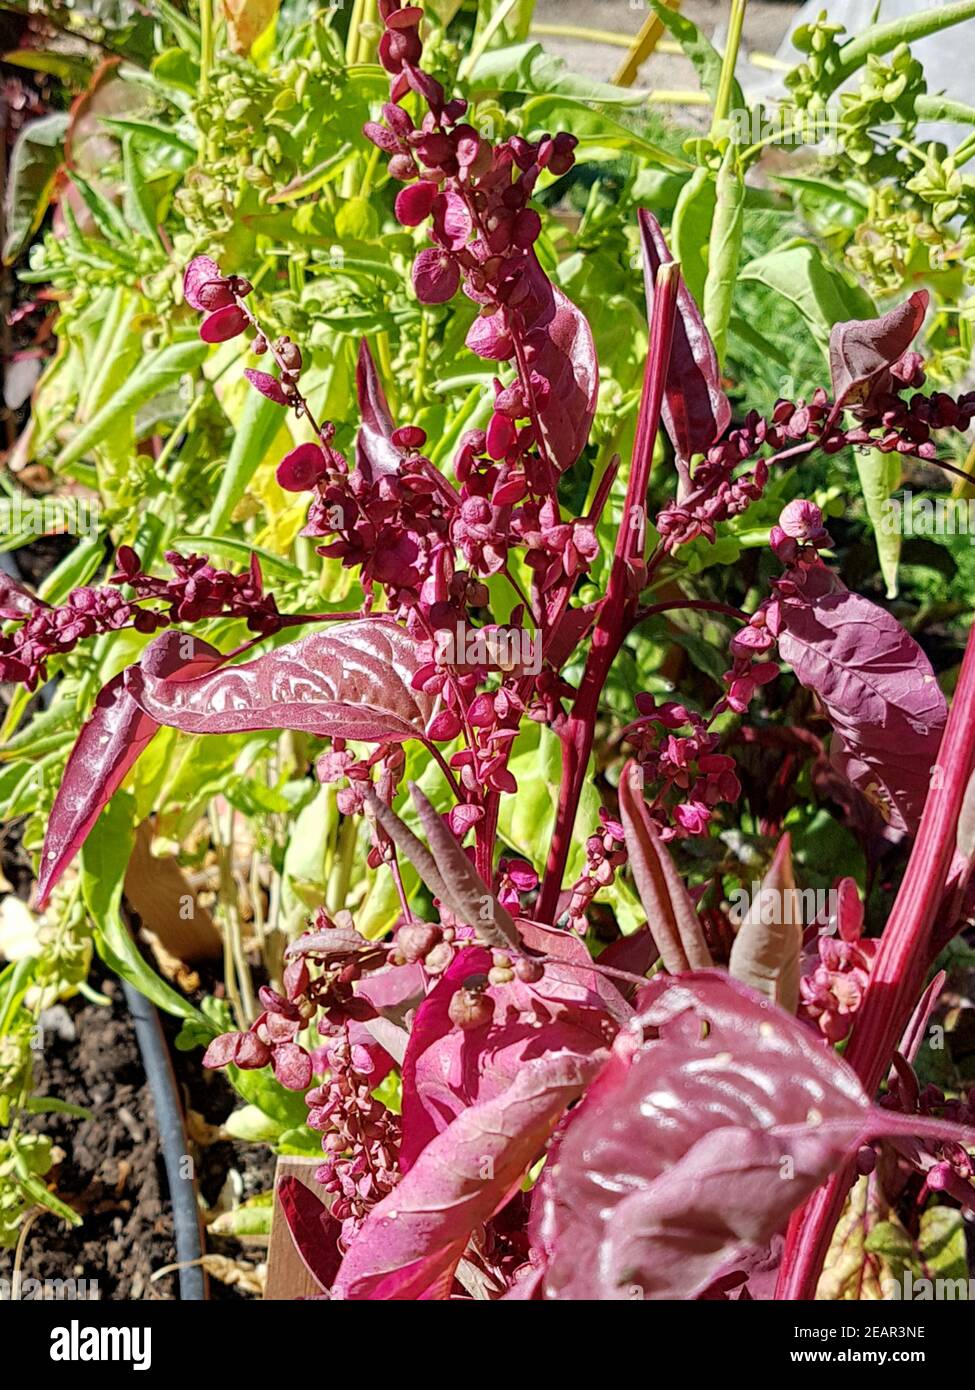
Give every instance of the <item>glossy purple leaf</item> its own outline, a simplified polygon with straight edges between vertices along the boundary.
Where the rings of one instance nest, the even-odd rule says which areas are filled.
[[[619,786],[620,818],[624,829],[631,870],[647,919],[647,925],[666,968],[672,974],[710,967],[712,960],[694,905],[653,820],[643,794],[643,777],[638,763],[631,761],[624,767]]]
[[[926,655],[906,630],[888,612],[848,589],[824,570],[815,569],[798,578],[795,595],[777,605],[779,652],[803,685],[816,692],[834,729],[830,755],[832,767],[865,796],[881,815],[886,834],[913,833],[917,828],[946,723],[947,705]]]
[[[443,1293],[473,1231],[503,1206],[518,1188],[527,1169],[541,1153],[564,1112],[598,1072],[606,1056],[583,1057],[560,1053],[523,1065],[512,1085],[499,1095],[465,1110],[427,1146],[421,1157],[391,1193],[372,1210],[345,1257],[334,1285],[334,1296],[359,1300],[417,1300],[434,1286]]]
[[[219,733],[288,728],[323,737],[340,737],[371,742],[401,742],[421,736],[432,714],[432,697],[412,689],[411,681],[422,663],[417,643],[404,629],[390,619],[379,617],[338,624],[276,649],[250,661],[186,683],[162,679],[132,667],[126,674],[126,687],[140,708],[160,723],[191,733]]]
[[[861,403],[876,390],[886,390],[890,385],[890,368],[908,349],[922,326],[929,298],[927,290],[920,290],[911,294],[906,301],[875,320],[841,322],[834,325],[830,333],[829,352],[831,374],[835,403],[851,406]]]
[[[612,1059],[560,1139],[557,1171],[545,1179],[541,1240],[548,1258],[544,1293],[551,1298],[695,1298],[736,1255],[767,1243],[793,1210],[853,1150],[870,1127],[870,1109],[855,1074],[811,1032],[752,991],[717,972],[699,972],[676,980],[658,976],[639,996],[639,1027],[618,1037]]]
[[[294,1247],[309,1273],[324,1291],[328,1291],[333,1284],[341,1262],[338,1241],[341,1227],[326,1207],[312,1191],[295,1176],[288,1175],[279,1180],[276,1190],[280,1210],[287,1224]]]
[[[126,690],[124,671],[108,682],[97,697],[92,714],[82,728],[70,753],[48,822],[37,881],[37,909],[44,909],[57,882],[83,843],[99,815],[159,728],[160,723],[143,711]],[[163,633],[147,646],[134,670],[175,685],[209,671],[222,660],[221,654],[206,643],[175,630]]]
[[[583,973],[549,961],[539,982],[527,985],[516,979],[507,985],[489,986],[484,992],[494,1005],[494,1018],[487,1026],[464,1031],[453,1026],[448,1014],[451,998],[469,976],[488,973],[492,965],[492,953],[481,946],[463,948],[415,1014],[402,1070],[402,1138],[399,1163],[404,1173],[412,1167],[428,1144],[467,1108],[497,1096],[511,1084],[523,1066],[534,1059],[564,1051],[583,1056],[608,1046],[617,1031],[616,1023],[603,1008],[600,995],[590,987]]]
[[[356,439],[356,464],[368,480],[374,480],[385,474],[398,472],[401,462],[401,453],[391,441],[395,427],[382,385],[366,340],[361,339],[356,370],[356,384],[360,415],[360,426]]]
[[[663,422],[678,458],[686,465],[694,454],[703,454],[723,435],[731,420],[730,403],[720,384],[720,374],[715,350],[699,309],[682,278],[678,293],[678,311],[662,409]],[[650,212],[640,209],[638,216],[643,254],[645,288],[649,319],[652,315],[656,276],[660,266],[673,260],[659,224]]]
[[[637,1020],[617,1038],[611,1059],[560,1133],[557,1158],[543,1173],[539,1194],[541,1219],[533,1222],[537,1261],[544,1263],[543,1297],[559,1299],[692,1299],[704,1293],[718,1277],[763,1255],[794,1209],[865,1143],[883,1137],[931,1136],[972,1144],[975,1130],[940,1120],[871,1106],[855,1072],[807,1028],[749,988],[714,970],[672,978],[657,976],[639,995]]]

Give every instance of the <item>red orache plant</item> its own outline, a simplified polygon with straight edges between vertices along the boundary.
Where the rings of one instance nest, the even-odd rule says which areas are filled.
[[[609,468],[586,516],[564,515],[557,484],[586,448],[599,376],[586,318],[550,283],[533,251],[541,222],[528,202],[541,169],[564,173],[572,164],[572,136],[487,142],[421,66],[420,10],[380,0],[391,99],[365,133],[390,159],[400,223],[431,228],[412,272],[418,298],[436,304],[462,289],[479,307],[467,346],[509,372],[495,387],[489,428],[463,437],[450,482],[424,455],[425,431],[394,419],[366,344],[356,372],[361,421],[351,462],[303,395],[301,347],[263,332],[251,285],[201,256],[186,269],[185,294],[210,342],[247,334],[278,372],[247,370],[254,389],[307,422],[311,435],[279,463],[280,486],[310,495],[305,533],[360,576],[360,613],[281,615],[254,568],[238,577],[172,555],[173,579],[152,578],[126,548],[106,589],[77,591],[61,609],[6,592],[0,676],[37,683],[49,658],[107,627],[155,628],[220,615],[245,617],[258,641],[288,624],[336,623],[243,663],[170,630],[102,692],[66,768],[43,850],[38,899],[44,902],[110,796],[161,724],[195,734],[294,728],[330,741],[316,772],[337,783],[342,814],[367,817],[371,866],[388,865],[401,900],[393,939],[367,943],[347,912],[319,919],[290,946],[281,990],[265,988],[253,1027],[212,1042],[207,1064],[273,1068],[281,1084],[306,1093],[310,1125],[322,1132],[328,1210],[294,1183],[281,1188],[282,1209],[309,1269],[334,1298],[726,1296],[736,1288],[760,1297],[777,1266],[780,1297],[810,1296],[854,1168],[871,1144],[890,1137],[934,1186],[971,1201],[968,1112],[922,1101],[898,1052],[937,951],[966,920],[975,835],[954,836],[975,759],[975,656],[970,643],[950,715],[920,647],[887,613],[847,590],[818,553],[830,543],[818,507],[799,498],[786,506],[769,542],[784,571],[754,613],[682,595],[647,605],[641,596],[678,572],[678,547],[749,508],[776,468],[855,444],[935,460],[934,432],[971,423],[975,396],[922,395],[923,363],[911,347],[927,306],[923,291],[876,322],[837,324],[831,342],[831,388],[732,425],[712,342],[651,213],[640,213],[650,344],[623,509],[604,594],[587,605],[576,594],[599,549],[595,531],[617,472]],[[880,840],[916,839],[907,874],[879,945],[862,939],[855,884],[841,888],[836,940],[813,954],[791,922],[748,914],[738,923],[694,900],[667,847],[703,836],[740,794],[739,770],[715,717],[746,714],[757,691],[777,679],[780,660],[817,696],[833,730],[829,775]],[[627,635],[650,614],[697,606],[737,621],[721,698],[709,713],[637,694],[615,811],[586,827],[586,872],[564,882],[606,679]],[[509,755],[525,718],[549,724],[561,742],[564,772],[545,874],[497,854],[500,798],[518,794]],[[594,894],[628,866],[646,912],[646,925],[594,958],[582,937]],[[450,792],[444,815],[412,788],[422,840],[394,812],[410,739],[423,743]],[[674,449],[678,487],[651,527],[646,511],[651,460],[661,422]],[[398,866],[409,858],[433,895],[436,920],[418,920]],[[509,584],[516,606],[507,624],[481,621],[493,576]],[[372,1092],[394,1065],[403,1076],[402,1118],[391,1117]],[[783,836],[766,880],[782,900],[792,892],[790,844]],[[578,688],[562,674],[581,644],[589,643]],[[893,1059],[900,1070],[882,1105],[872,1103]],[[402,106],[409,93],[425,112],[418,123]],[[524,1179],[547,1159],[529,1194]],[[532,575],[524,592],[514,558]],[[849,1035],[845,1061],[831,1046]]]

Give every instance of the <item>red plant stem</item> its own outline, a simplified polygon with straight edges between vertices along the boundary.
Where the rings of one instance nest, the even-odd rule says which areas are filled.
[[[963,664],[936,765],[943,776],[930,787],[915,844],[883,936],[845,1058],[859,1076],[868,1095],[874,1094],[887,1072],[893,1052],[917,1000],[932,959],[932,930],[938,913],[955,846],[958,819],[975,758],[975,626],[970,632]],[[791,1219],[775,1297],[782,1300],[812,1299],[835,1226],[853,1175],[852,1165],[847,1165],[814,1194]]]
[[[672,346],[680,279],[677,265],[669,262],[658,269],[649,336],[649,354],[638,418],[635,448],[607,592],[600,607],[582,680],[562,733],[563,763],[559,803],[552,842],[536,910],[538,920],[554,923],[578,805],[585,781],[600,697],[613,662],[632,623],[642,585],[636,577],[644,562],[647,488]]]

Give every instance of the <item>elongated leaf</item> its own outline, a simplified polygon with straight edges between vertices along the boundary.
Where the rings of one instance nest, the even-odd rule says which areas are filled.
[[[799,681],[818,695],[834,729],[830,758],[835,769],[862,792],[883,818],[888,834],[914,833],[927,795],[931,769],[936,763],[948,709],[927,657],[911,636],[889,613],[849,590],[822,568],[799,577],[795,595],[778,605],[780,654],[792,667]]]
[[[373,742],[400,742],[422,735],[432,712],[432,699],[410,685],[422,661],[416,641],[393,620],[379,617],[343,623],[273,650],[249,662],[227,668],[188,682],[177,682],[154,676],[135,666],[126,672],[125,686],[141,709],[162,724],[192,733],[224,733],[289,728],[325,737],[340,737]]]
[[[797,240],[746,263],[741,269],[740,278],[759,281],[791,303],[806,320],[820,345],[826,349],[832,326],[841,320],[854,317],[864,318],[875,312],[872,302],[864,292],[851,285],[828,265],[818,247],[807,241]]]
[[[135,800],[131,793],[123,791],[116,794],[96,820],[81,850],[80,860],[82,897],[92,920],[95,947],[106,965],[159,1007],[174,1016],[192,1023],[195,1037],[209,1040],[217,1031],[214,1025],[180,993],[162,979],[146,961],[121,919],[120,908],[125,874],[134,842],[135,824]]]
[[[718,362],[723,361],[741,252],[744,220],[744,176],[738,160],[736,146],[732,143],[728,147],[717,175],[716,186],[716,203],[709,244],[707,276],[703,296],[704,321],[713,341]]]
[[[678,312],[662,410],[664,424],[679,459],[687,464],[693,455],[703,453],[724,433],[731,419],[730,403],[722,389],[715,350],[698,308],[682,280],[678,292]],[[660,266],[671,259],[660,226],[651,213],[641,209],[638,214],[644,262],[644,276],[648,314],[652,318],[655,279]]]
[[[12,154],[4,205],[6,232],[2,255],[5,264],[11,264],[20,254],[40,225],[48,206],[64,157],[63,145],[69,119],[66,113],[52,113],[28,124],[19,133]]]
[[[800,961],[803,932],[799,897],[796,891],[792,865],[790,836],[786,834],[780,840],[768,872],[762,882],[758,898],[752,901],[738,929],[729,960],[728,972],[792,1014],[798,1008]]]
[[[659,0],[649,0],[652,8],[665,27],[670,31],[694,66],[701,86],[710,98],[713,106],[719,88],[723,59],[711,43],[700,31],[691,19]],[[745,102],[739,82],[733,79],[730,108],[732,112],[745,107]]]
[[[441,875],[449,893],[449,902],[459,917],[475,929],[486,944],[501,948],[509,946],[520,950],[520,940],[518,930],[511,916],[485,884],[455,838],[417,784],[409,783],[409,790]]]
[[[638,765],[633,760],[624,767],[619,786],[620,817],[624,828],[630,864],[649,928],[658,951],[668,971],[673,974],[711,967],[712,959],[692,901],[654,824],[643,795],[642,773]]]
[[[886,598],[891,599],[897,596],[898,588],[897,581],[902,539],[901,532],[886,523],[885,504],[900,484],[902,469],[901,457],[896,451],[886,454],[874,449],[865,451],[857,449],[855,453],[855,462],[868,518],[873,529],[880,567],[886,588]]]
[[[55,460],[54,468],[63,472],[104,440],[117,422],[131,417],[138,409],[156,396],[176,385],[183,375],[198,368],[206,357],[208,347],[197,339],[170,344],[147,357],[84,426],[77,431]]]
[[[256,471],[265,457],[281,425],[281,411],[279,406],[256,391],[250,391],[245,400],[240,422],[235,431],[232,445],[206,525],[208,531],[219,533],[226,527],[237,504],[243,496]]]
[[[527,1168],[541,1153],[564,1112],[599,1071],[603,1058],[563,1054],[525,1064],[510,1087],[498,1096],[463,1111],[428,1147],[395,1189],[373,1209],[344,1259],[333,1290],[340,1297],[360,1300],[416,1300],[457,1266],[473,1230],[499,1210],[516,1190]]]
[[[361,339],[356,370],[356,383],[361,423],[356,439],[356,463],[368,479],[376,479],[382,475],[396,473],[401,465],[400,451],[393,445],[391,437],[395,428],[385,394],[366,340]]]
[[[37,906],[44,909],[58,880],[83,843],[102,810],[159,729],[159,724],[140,709],[124,687],[124,673],[118,674],[99,693],[91,716],[82,728],[69,756],[47,825],[37,882]],[[171,681],[192,678],[220,663],[220,653],[204,642],[172,630],[152,641],[140,657],[140,669]]]
[[[276,1190],[280,1210],[286,1222],[295,1248],[307,1270],[323,1290],[331,1289],[341,1261],[337,1241],[341,1226],[314,1193],[295,1176],[287,1175],[278,1182]]]

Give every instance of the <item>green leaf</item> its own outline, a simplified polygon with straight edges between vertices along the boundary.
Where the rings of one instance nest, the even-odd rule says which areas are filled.
[[[730,320],[742,246],[745,184],[735,145],[729,144],[717,176],[715,211],[709,244],[707,279],[704,287],[703,308],[705,323],[713,341],[719,364],[724,362],[728,327]]]
[[[261,1143],[273,1143],[283,1131],[282,1123],[271,1118],[257,1105],[248,1104],[232,1112],[224,1123],[224,1128],[232,1137],[246,1142]]]
[[[90,59],[35,49],[15,49],[2,54],[2,62],[8,65],[56,76],[65,86],[81,89],[86,88],[92,76],[92,63]]]
[[[149,355],[117,390],[74,435],[55,461],[54,469],[63,472],[103,441],[118,422],[131,417],[145,403],[176,385],[184,374],[198,369],[206,357],[209,348],[198,339],[194,338],[175,342]]]
[[[34,1202],[58,1216],[73,1227],[81,1226],[83,1220],[82,1216],[53,1193],[48,1190],[40,1178],[32,1175],[21,1182],[22,1189]]]
[[[14,145],[4,205],[7,233],[3,244],[2,255],[5,265],[14,262],[40,225],[48,206],[63,159],[63,143],[69,119],[66,113],[53,113],[30,123],[22,129]]]
[[[134,134],[128,133],[123,137],[124,201],[125,215],[130,225],[143,233],[146,238],[161,247],[154,199],[143,174],[136,147]]]
[[[622,106],[642,105],[646,100],[648,92],[621,88],[572,73],[563,60],[547,53],[539,42],[527,42],[508,47],[491,50],[480,57],[469,76],[468,83],[469,92],[480,93],[515,92],[533,95],[556,94],[573,97],[585,102]]]
[[[922,1214],[918,1239],[918,1252],[926,1271],[932,1270],[935,1278],[961,1280],[962,1298],[968,1298],[968,1266],[966,1248],[965,1223],[961,1211],[945,1206],[936,1206],[928,1209]]]
[[[253,476],[269,449],[282,422],[282,408],[253,389],[246,398],[240,422],[235,431],[232,447],[206,525],[206,531],[218,533],[225,529],[236,505],[245,492]]]
[[[582,100],[563,95],[545,95],[529,98],[521,107],[522,128],[527,132],[539,132],[569,128],[579,141],[579,149],[590,159],[603,152],[607,158],[617,158],[620,151],[641,157],[668,170],[687,170],[693,167],[686,159],[647,138],[636,125],[646,123],[642,113],[621,112],[614,114],[591,106]]]
[[[800,238],[748,263],[739,271],[739,278],[758,281],[790,302],[805,319],[823,350],[827,351],[830,330],[836,322],[857,318],[870,318],[876,316],[876,307],[864,291],[850,284],[826,263],[818,247]]]
[[[122,921],[120,911],[124,880],[134,841],[134,796],[128,792],[117,792],[95,823],[82,848],[80,855],[82,897],[92,920],[95,945],[101,959],[122,978],[159,1007],[177,1017],[191,1020],[207,1028],[212,1036],[216,1031],[193,1005],[158,976],[144,959]]]
[[[509,845],[527,858],[540,873],[544,868],[551,843],[560,796],[562,765],[562,749],[558,738],[546,725],[532,724],[520,732],[513,745],[509,768],[519,785],[516,795],[502,798],[499,819],[499,831]],[[591,778],[587,778],[576,816],[576,829],[567,867],[567,879],[571,880],[581,869],[585,839],[598,828],[599,797]]]
[[[26,1110],[32,1114],[55,1113],[92,1121],[94,1117],[92,1112],[84,1107],[51,1097],[30,1097],[26,1104]]]
[[[269,1068],[258,1070],[243,1070],[231,1065],[225,1069],[225,1073],[236,1091],[249,1105],[258,1109],[273,1122],[283,1129],[299,1128],[304,1125],[308,1112],[302,1093],[289,1091],[278,1082]]]
[[[919,120],[935,122],[949,122],[975,125],[975,106],[942,95],[920,94],[915,99],[914,106],[915,114]]]
[[[211,534],[179,534],[170,541],[170,548],[198,551],[204,546],[208,553],[221,557],[225,556],[244,565],[249,564],[252,555],[257,557],[264,573],[273,572],[293,581],[302,581],[304,576],[300,568],[291,562],[263,548],[230,538]]]
[[[684,184],[675,205],[670,234],[670,245],[673,256],[680,262],[682,275],[691,294],[698,305],[702,303],[707,273],[709,244],[716,206],[716,190],[714,177],[706,165],[700,165]]]
[[[369,241],[377,235],[379,230],[378,216],[372,201],[367,197],[356,195],[343,201],[335,220],[335,229],[340,239],[350,238],[362,241]]]
[[[896,453],[884,454],[877,450],[870,450],[866,453],[856,450],[855,455],[856,466],[868,516],[873,528],[881,571],[886,585],[886,595],[890,600],[897,596],[898,588],[897,579],[902,540],[901,534],[885,524],[885,504],[901,482],[901,457]]]

